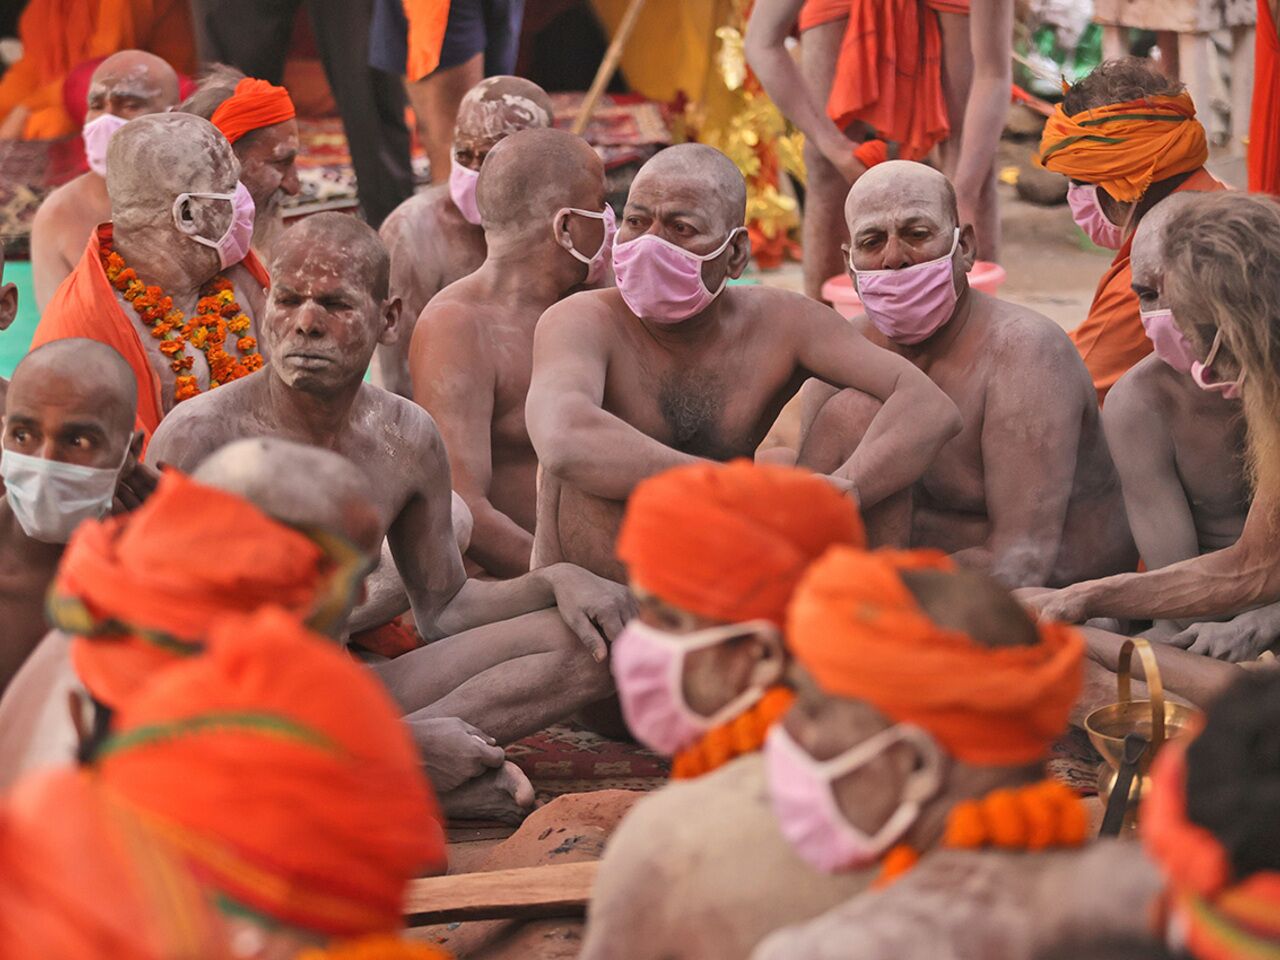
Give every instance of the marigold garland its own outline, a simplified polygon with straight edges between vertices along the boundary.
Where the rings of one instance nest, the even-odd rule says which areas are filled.
[[[343,941],[324,947],[304,950],[297,955],[297,960],[450,960],[451,955],[440,948],[419,942],[406,941],[392,935],[375,935],[354,940]]]
[[[688,779],[700,776],[720,767],[738,757],[761,750],[770,727],[789,710],[795,699],[794,692],[782,687],[776,687],[767,691],[757,703],[734,719],[708,732],[697,743],[676,755],[672,765],[672,779]]]
[[[941,847],[945,849],[993,849],[1039,851],[1051,848],[1072,848],[1082,846],[1088,836],[1088,818],[1084,806],[1074,791],[1056,780],[1044,780],[1022,788],[997,790],[983,798],[959,803],[950,811]],[[875,884],[876,889],[886,887],[915,866],[921,855],[907,844],[892,848],[882,859],[880,873]]]
[[[233,284],[225,276],[218,275],[201,288],[195,316],[188,320],[182,312],[174,308],[172,299],[159,286],[147,286],[113,248],[110,242],[101,243],[101,261],[108,280],[132,306],[159,346],[175,374],[175,404],[200,394],[196,377],[190,373],[195,361],[186,348],[191,345],[205,353],[210,368],[210,390],[261,369],[263,362],[255,338],[246,334],[252,323],[235,299]],[[224,347],[228,334],[235,334],[239,359],[232,357]]]

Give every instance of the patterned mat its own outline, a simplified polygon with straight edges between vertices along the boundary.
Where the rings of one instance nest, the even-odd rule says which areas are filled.
[[[607,789],[653,790],[668,782],[669,762],[635,743],[625,743],[604,737],[571,723],[558,724],[507,747],[507,758],[522,769],[534,784],[540,801],[563,794]]]

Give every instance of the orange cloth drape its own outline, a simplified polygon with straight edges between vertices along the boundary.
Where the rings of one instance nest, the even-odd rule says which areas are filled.
[[[420,80],[434,71],[439,64],[451,0],[402,0],[408,24],[408,60],[406,66],[406,78],[411,81]]]
[[[58,288],[39,321],[31,345],[32,349],[55,340],[82,337],[97,340],[116,350],[129,364],[134,373],[138,389],[137,427],[151,437],[164,414],[159,377],[152,367],[138,332],[138,323],[119,303],[102,267],[100,257],[101,243],[112,238],[112,225],[108,223],[99,226],[91,238],[83,256],[73,272]],[[241,263],[264,288],[269,285],[269,276],[252,250]]]
[[[197,960],[211,956],[210,950],[225,934],[215,912],[176,854],[144,826],[135,813],[91,773],[76,769],[33,775],[15,785],[0,808],[0,954],[6,958],[74,958],[78,960]]]
[[[81,524],[71,539],[50,592],[49,610],[55,625],[74,636],[70,653],[78,676],[96,699],[115,707],[157,671],[197,651],[209,626],[230,611],[250,611],[272,603],[305,618],[312,610],[330,564],[323,552],[309,537],[270,518],[244,498],[195,482],[175,471],[165,471],[154,494],[134,513]]]
[[[1248,150],[1248,182],[1250,191],[1280,194],[1280,34],[1268,0],[1258,0],[1258,20],[1256,32],[1253,93]]]
[[[296,927],[333,936],[356,936],[399,929],[407,882],[422,870],[443,870],[446,848],[439,813],[408,730],[382,684],[338,645],[306,630],[282,609],[265,609],[250,617],[225,617],[208,631],[207,652],[171,666],[115,712],[111,736],[99,750],[94,766],[103,783],[145,814],[148,825],[179,850],[204,885],[257,912]]]
[[[900,571],[914,569],[954,570],[954,564],[938,551],[862,551],[836,546],[811,567],[796,590],[788,615],[787,641],[793,655],[827,694],[866,702],[897,723],[910,723],[927,730],[954,758],[977,765],[1021,765],[1041,759],[1054,739],[1066,731],[1069,713],[1082,687],[1084,642],[1078,631],[1056,623],[1041,623],[1039,644],[991,648],[961,632],[940,627],[927,616],[901,580]]]
[[[31,0],[19,21],[19,34],[24,46],[24,57],[0,78],[0,123],[17,107],[29,111],[22,133],[26,139],[53,139],[77,132],[63,102],[63,83],[69,72],[81,62],[132,48],[146,49],[169,62],[180,73],[193,73],[196,66],[188,0]]]
[[[296,109],[286,88],[256,78],[246,77],[238,83],[232,96],[217,107],[210,118],[212,122],[233,145],[249,132],[296,118]]]
[[[1101,404],[1112,386],[1135,364],[1152,352],[1152,345],[1141,323],[1138,300],[1131,287],[1130,238],[1125,242],[1099,283],[1087,317],[1070,335],[1089,371]],[[1228,188],[1201,168],[1195,172],[1174,191],[1216,191]]]

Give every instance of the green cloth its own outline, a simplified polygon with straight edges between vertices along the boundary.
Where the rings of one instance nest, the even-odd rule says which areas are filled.
[[[15,321],[7,331],[0,334],[0,376],[11,377],[15,367],[28,350],[39,319],[39,314],[36,307],[30,262],[6,260],[3,269],[3,281],[16,283],[18,290],[18,312]]]

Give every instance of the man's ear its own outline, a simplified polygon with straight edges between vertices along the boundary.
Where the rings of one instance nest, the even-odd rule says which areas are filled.
[[[0,332],[7,330],[16,317],[18,305],[18,291],[15,283],[11,282],[0,287]]]
[[[134,432],[131,437],[129,444],[129,456],[135,463],[142,462],[143,458],[143,449],[145,438],[145,432],[140,430]]]
[[[756,660],[749,679],[749,685],[768,689],[779,684],[783,681],[787,660],[781,634],[774,632],[757,634],[751,641],[755,644]]]
[[[976,232],[972,224],[966,224],[961,229],[959,248],[959,260],[966,274],[972,270],[977,259],[977,249]]]
[[[561,208],[556,214],[553,220],[553,235],[556,243],[566,250],[571,250],[575,248],[575,244],[569,229],[569,223],[572,215],[567,208]]]
[[[750,262],[751,254],[751,240],[746,227],[739,229],[729,244],[730,255],[727,264],[727,276],[731,279],[739,279]]]
[[[398,297],[392,297],[383,303],[381,310],[382,314],[383,325],[378,338],[379,343],[385,345],[394,343],[398,340],[401,333],[401,320],[403,312],[403,301]]]

